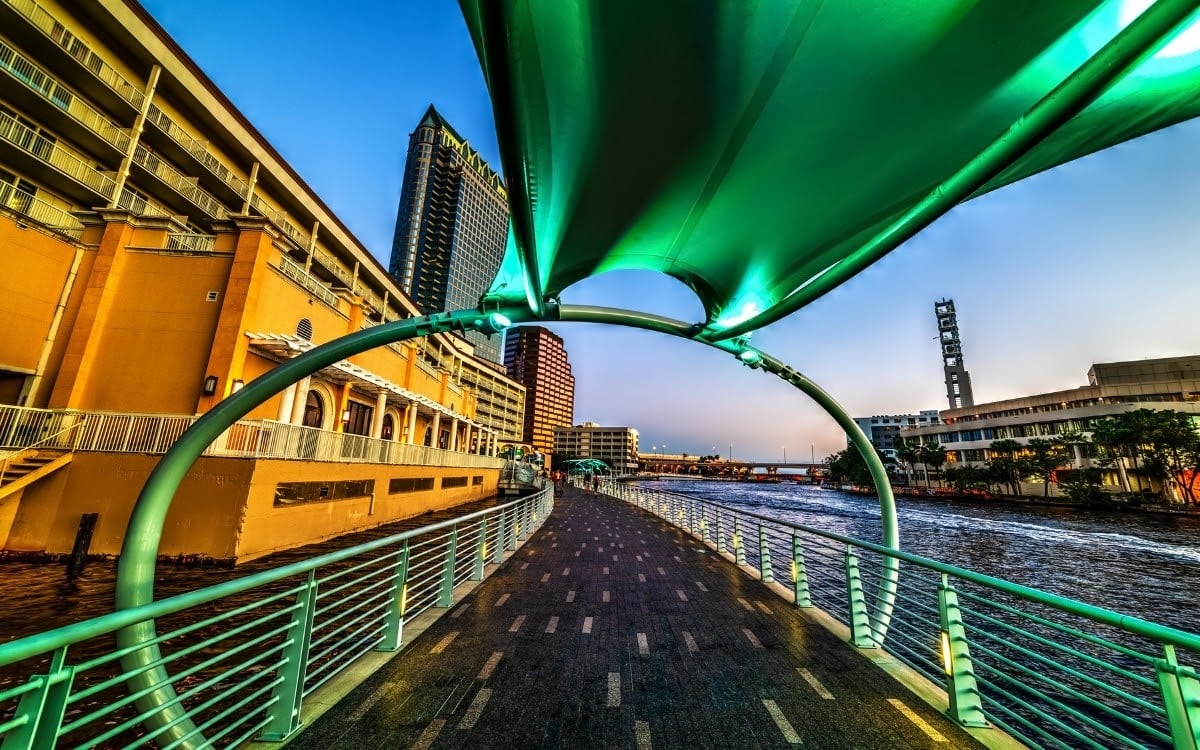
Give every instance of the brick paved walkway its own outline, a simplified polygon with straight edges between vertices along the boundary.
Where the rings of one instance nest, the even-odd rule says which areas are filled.
[[[875,749],[983,747],[837,638],[693,538],[632,506],[605,496],[589,496],[570,488],[539,532],[484,583],[288,746],[296,748],[656,748],[770,748],[794,746]]]

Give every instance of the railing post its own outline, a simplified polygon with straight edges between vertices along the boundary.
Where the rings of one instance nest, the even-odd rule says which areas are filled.
[[[968,640],[956,591],[950,583],[947,575],[943,573],[938,593],[939,613],[941,630],[943,665],[946,676],[946,687],[949,700],[949,715],[961,725],[973,727],[987,726],[969,652]]]
[[[280,669],[281,683],[274,689],[272,697],[273,701],[267,711],[270,720],[260,734],[260,739],[270,741],[280,741],[292,734],[300,725],[300,712],[317,597],[317,583],[314,570],[310,570],[305,585],[298,593],[283,653],[284,662]]]
[[[812,607],[805,566],[802,542],[799,534],[794,531],[792,537],[792,572],[794,595],[794,602],[797,607]]]
[[[48,674],[31,676],[30,682],[40,682],[39,687],[23,695],[13,717],[27,717],[26,723],[5,734],[1,749],[6,750],[26,750],[30,748],[48,748],[57,746],[57,736],[63,720],[74,675],[74,668],[65,666],[66,646],[54,651]]]
[[[774,581],[770,552],[765,527],[761,521],[757,523],[758,533],[759,559],[760,580],[764,583],[770,583]]]
[[[1174,646],[1164,643],[1164,658],[1155,661],[1156,672],[1163,698],[1174,750],[1196,750],[1200,745],[1200,678],[1195,669],[1179,665],[1177,661]]]
[[[506,550],[515,550],[517,541],[514,520],[512,516],[515,511],[509,510],[502,511],[502,532],[504,536],[504,545]]]
[[[503,562],[506,545],[504,516],[504,512],[502,511],[495,516],[495,540],[491,552],[491,562],[495,564],[499,564]]]
[[[409,543],[406,539],[398,557],[394,575],[393,596],[389,603],[389,607],[385,615],[385,626],[382,643],[375,650],[384,651],[393,651],[399,648],[403,643],[403,625],[407,595],[407,581],[409,550]]]
[[[720,509],[716,509],[715,533],[716,537],[715,543],[718,554],[724,553],[725,549],[724,538],[724,526]]]
[[[489,523],[489,516],[484,516],[481,520],[471,580],[480,581],[483,579],[484,568],[487,557],[487,534]]]
[[[453,605],[453,596],[458,534],[457,525],[451,528],[444,565],[437,606],[447,608]]]
[[[857,556],[852,546],[847,544],[845,561],[848,590],[849,620],[852,645],[861,648],[878,648],[872,637],[868,609],[863,589]]]
[[[734,527],[733,542],[736,564],[741,566],[746,564],[742,522],[740,516],[735,515],[734,520]]]

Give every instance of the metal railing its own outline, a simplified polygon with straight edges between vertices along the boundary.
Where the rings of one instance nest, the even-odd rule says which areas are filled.
[[[282,212],[274,208],[256,194],[250,199],[250,205],[262,215],[270,220],[302,248],[307,248],[310,241],[309,236],[296,227]]]
[[[284,276],[298,283],[306,290],[331,307],[337,309],[338,297],[329,287],[307,272],[302,266],[287,255],[282,255],[273,266]]]
[[[10,467],[21,460],[36,453],[41,449],[56,448],[64,443],[70,445],[81,433],[80,429],[83,423],[83,418],[61,427],[57,432],[46,436],[37,442],[6,455],[0,461],[0,486],[2,486],[7,473]]]
[[[71,214],[26,192],[20,190],[13,183],[0,179],[0,205],[16,212],[58,233],[78,241],[82,238],[83,224]]]
[[[248,182],[237,175],[209,151],[206,144],[196,139],[174,121],[153,102],[148,109],[147,120],[187,151],[210,172],[239,195],[244,196],[248,188]]]
[[[111,198],[115,188],[115,181],[79,157],[43,135],[34,131],[8,114],[0,113],[0,137],[10,142],[63,172],[106,198]]]
[[[453,606],[458,585],[482,579],[541,524],[553,508],[553,491],[547,489],[513,502],[296,563],[0,645],[0,739],[4,748],[180,746],[231,747],[251,738],[281,740],[299,728],[305,698],[370,651],[394,651],[406,644],[404,627],[426,611]],[[160,662],[133,666],[142,644],[114,647],[112,634],[156,620],[160,633],[152,639],[164,652]],[[151,671],[157,679],[153,689],[128,696],[122,683]],[[174,721],[142,723],[150,717],[161,718],[164,709],[174,714]],[[162,695],[170,690],[176,694],[164,708]]]
[[[83,42],[66,29],[54,16],[32,0],[0,0],[8,4],[100,79],[119,96],[136,109],[140,109],[145,95],[127,79],[104,61]]]
[[[140,143],[135,149],[133,161],[153,174],[211,217],[220,219],[228,217],[229,213],[223,204],[197,184],[195,178],[188,177],[171,165],[161,156]]]
[[[128,187],[124,187],[117,201],[117,206],[138,215],[145,216],[173,216],[175,212],[170,210],[153,200],[139,194]]]
[[[1200,636],[882,546],[690,497],[604,479],[603,491],[651,512],[758,571],[763,581],[783,584],[798,607],[816,607],[848,627],[852,644],[862,648],[882,648],[946,691],[950,716],[965,726],[995,725],[1032,748],[1170,748],[1196,750],[1200,739]],[[901,562],[895,610],[880,618],[869,606],[885,555]]]
[[[212,252],[215,246],[215,236],[205,234],[168,232],[166,238],[166,248],[170,249],[203,252]]]
[[[243,458],[300,460],[464,468],[501,468],[503,459],[265,420],[244,420],[235,424],[208,447],[203,455]],[[187,415],[138,414],[114,412],[84,412],[0,406],[0,449],[19,450],[35,445],[62,450],[164,454],[199,417]]]

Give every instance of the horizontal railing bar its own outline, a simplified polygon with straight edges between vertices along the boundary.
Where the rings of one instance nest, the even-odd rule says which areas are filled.
[[[6,701],[24,694],[41,688],[44,683],[44,679],[39,674],[31,677],[29,681],[4,691],[0,691],[0,702]]]
[[[338,660],[331,660],[327,661],[308,673],[305,677],[305,686],[304,694],[307,695],[314,689],[336,674],[340,670],[335,670],[324,677],[320,678],[321,673],[339,664]],[[383,625],[372,631],[369,631],[357,642],[346,649],[348,655],[353,647],[363,645],[362,651],[352,657],[348,657],[344,660],[348,662],[382,642]],[[310,679],[318,679],[309,689],[308,684]],[[333,653],[332,649],[328,653]]]
[[[3,735],[15,729],[22,727],[29,723],[30,719],[29,714],[21,714],[5,722],[0,723],[0,735]]]
[[[391,592],[383,592],[383,593],[365,600],[352,607],[340,611],[323,622],[320,631],[314,626],[312,632],[314,636],[310,644],[310,650],[355,624],[365,617],[386,612],[390,605],[390,601],[386,600],[382,602],[377,601]],[[332,627],[340,621],[357,613],[365,607],[366,611],[337,627]],[[317,633],[330,628],[331,629],[319,638],[315,637]]]
[[[333,572],[318,579],[318,599],[329,594],[332,590],[327,590],[324,584],[366,568],[375,567],[374,573],[384,574],[391,571],[390,565],[394,565],[393,560],[401,554],[403,550],[396,550],[384,555],[368,559],[351,567]],[[336,591],[341,589],[332,589]]]
[[[164,746],[161,750],[173,750],[186,742],[192,737],[202,733],[268,691],[283,683],[284,679],[280,676],[255,691],[241,700],[202,723],[197,724],[192,730],[168,745]],[[261,675],[269,675],[269,672],[260,672],[225,691],[220,695],[222,699],[235,690],[240,690],[256,681]],[[239,721],[233,723],[229,729],[253,717],[255,713],[262,712],[278,701],[277,697],[272,696],[254,712],[249,712]],[[209,738],[210,744],[220,739],[222,733]],[[196,707],[201,711],[216,699],[211,699],[204,706]]]
[[[271,723],[272,719],[268,716],[261,720],[246,732],[232,740],[226,747],[240,747],[245,742],[265,728]],[[214,743],[235,729],[237,725],[235,724],[221,731],[214,735],[211,739]],[[277,702],[273,698],[271,703]]]
[[[382,569],[374,571],[374,575],[379,579],[363,587],[354,589],[356,584],[360,584],[370,580],[368,575],[336,586],[318,595],[316,599],[318,602],[323,598],[351,589],[355,590],[353,594],[338,600],[340,602],[374,590],[381,586],[389,586],[394,587],[395,582],[394,578],[395,574],[394,569]],[[328,605],[324,607],[318,607],[317,614],[328,611],[328,607],[334,605]]]
[[[342,636],[340,640],[332,643],[323,650],[317,651],[316,644],[310,645],[309,664],[316,663],[347,648],[349,644],[364,633],[381,633],[386,626],[385,623],[369,621],[362,623],[363,616],[360,616],[342,628],[332,632],[321,642],[322,644],[336,636]],[[326,664],[310,673],[308,677],[326,667]]]
[[[311,570],[452,526],[466,519],[481,517],[517,507],[523,502],[531,501],[536,495],[472,513],[464,517],[446,520],[312,558],[193,591],[30,636],[0,645],[0,667],[86,639],[110,633],[120,629],[233,595],[296,575],[306,574]]]

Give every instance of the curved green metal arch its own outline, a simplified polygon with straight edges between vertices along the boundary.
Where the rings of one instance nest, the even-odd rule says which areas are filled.
[[[637,312],[611,308],[550,304],[543,317],[518,304],[486,312],[472,310],[444,313],[389,323],[338,338],[286,362],[254,380],[198,419],[165,454],[148,478],[131,513],[119,561],[115,608],[127,609],[151,602],[154,597],[154,575],[163,527],[176,490],[193,464],[226,429],[278,392],[325,367],[353,355],[391,343],[459,329],[496,333],[493,315],[500,314],[515,323],[551,320],[604,323],[651,330],[699,341],[733,354],[750,367],[774,374],[812,398],[836,420],[865,459],[877,487],[882,517],[882,545],[899,550],[899,536],[895,504],[884,466],[866,436],[840,405],[810,380],[773,357],[747,347],[742,340],[711,342],[695,338],[703,326]],[[132,695],[145,692],[135,703],[140,711],[149,715],[144,724],[158,739],[188,749],[206,747],[206,741],[183,708],[163,666],[153,620],[117,631],[119,648],[135,649],[121,658],[122,667],[133,675],[126,681]],[[894,604],[898,575],[898,560],[885,557],[878,590],[873,628],[877,644],[885,637]]]

